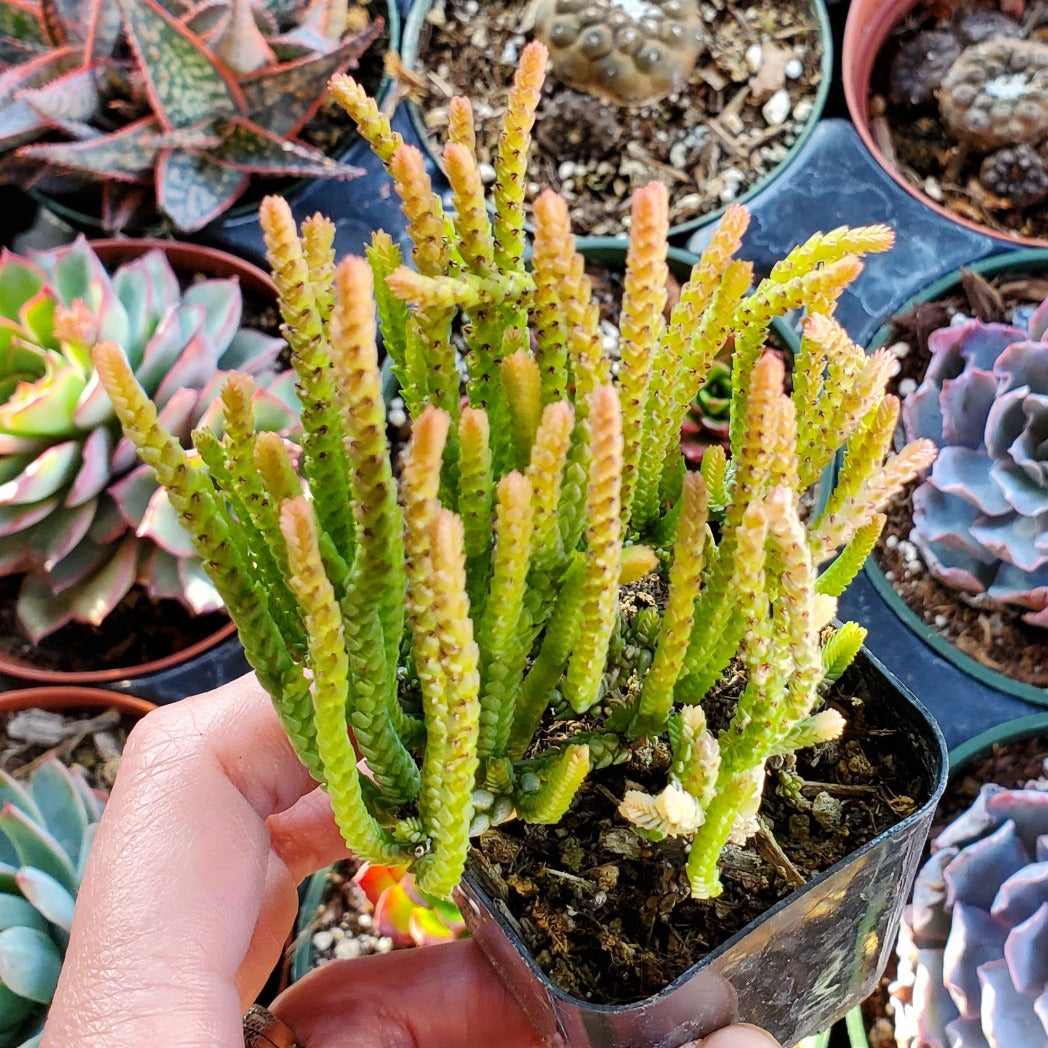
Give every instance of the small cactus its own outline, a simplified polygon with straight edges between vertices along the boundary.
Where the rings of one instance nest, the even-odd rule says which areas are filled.
[[[913,495],[914,525],[910,538],[919,548],[932,574],[946,585],[960,590],[971,603],[981,607],[1008,607],[1023,613],[1024,622],[1048,628],[1048,366],[1048,342],[1044,341],[1048,312],[1048,299],[1031,314],[1027,327],[976,320],[935,330],[927,339],[931,358],[921,385],[905,399],[902,413],[907,439],[929,438],[941,449],[932,471]]]
[[[102,806],[79,770],[70,771],[52,756],[37,766],[24,784],[0,770],[0,1048],[37,1048],[58,977],[68,939],[76,896]]]
[[[912,903],[905,911],[898,949],[900,968],[892,989],[897,1041],[906,1048],[1034,1048],[1048,1044],[1048,793],[1037,789],[1008,789],[987,783],[973,804],[934,839],[931,858],[917,876]]]
[[[98,338],[114,338],[122,346],[141,381],[153,391],[160,415],[186,443],[193,427],[216,418],[222,382],[231,369],[248,369],[264,388],[248,409],[261,429],[283,430],[292,425],[294,399],[290,375],[277,376],[273,363],[284,341],[241,326],[241,291],[236,278],[203,280],[184,291],[162,252],[153,251],[109,273],[83,237],[66,247],[24,257],[5,251],[0,258],[0,337],[5,345],[0,380],[0,575],[24,575],[16,610],[27,635],[35,642],[72,620],[99,624],[137,581],[155,599],[175,598],[197,613],[218,610],[223,605],[161,489],[121,435],[116,416],[91,361],[90,348]]]

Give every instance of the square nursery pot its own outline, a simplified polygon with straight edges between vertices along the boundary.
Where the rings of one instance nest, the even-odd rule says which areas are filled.
[[[900,728],[914,768],[923,768],[923,789],[915,811],[776,904],[653,996],[625,1005],[597,1005],[565,993],[543,973],[523,942],[517,923],[475,874],[468,872],[456,896],[468,928],[508,988],[528,1014],[544,1042],[578,1048],[671,1048],[701,1037],[735,1019],[765,1027],[785,1046],[825,1029],[873,990],[894,946],[902,910],[947,774],[947,753],[942,736],[927,710],[864,649],[843,679],[843,687],[878,712],[879,718]]]

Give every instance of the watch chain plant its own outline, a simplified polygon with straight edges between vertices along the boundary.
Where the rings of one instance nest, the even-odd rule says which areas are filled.
[[[336,0],[222,0],[204,4],[175,0],[0,0],[0,180],[70,191],[94,183],[104,187],[104,227],[114,230],[150,220],[150,209],[159,210],[179,233],[194,232],[227,210],[247,188],[249,176],[347,178],[361,173],[295,138],[320,105],[328,77],[351,66],[381,31],[382,21],[360,24],[361,7]]]
[[[216,419],[226,377],[235,371],[254,375],[259,387],[246,402],[257,427],[289,431],[296,419],[292,375],[273,370],[284,340],[241,326],[242,296],[237,278],[201,280],[183,291],[163,252],[154,250],[109,272],[83,237],[65,247],[24,257],[5,250],[0,261],[0,576],[24,575],[17,602],[17,615],[30,640],[37,642],[71,620],[100,624],[137,581],[153,599],[176,598],[197,614],[221,609],[221,601],[164,491],[125,439],[91,360],[91,347],[101,338],[120,345],[138,379],[155,400],[167,427],[186,442],[193,425]],[[236,383],[224,395],[236,396]]]
[[[655,183],[636,193],[626,272],[617,385],[603,351],[598,310],[571,234],[566,201],[549,191],[538,198],[532,270],[524,265],[523,201],[528,143],[547,58],[541,43],[525,47],[505,118],[490,216],[474,154],[471,108],[458,98],[444,159],[453,190],[454,214],[444,212],[417,150],[403,144],[354,80],[335,77],[332,90],[390,170],[410,225],[413,270],[386,234],[375,234],[366,260],[347,257],[336,267],[318,235],[331,224],[315,218],[297,236],[287,203],[268,197],[260,213],[299,379],[304,436],[300,478],[266,435],[242,443],[198,437],[206,469],[191,469],[115,346],[100,343],[94,357],[126,431],[167,488],[239,628],[246,651],[308,769],[326,785],[350,848],[369,862],[410,865],[425,892],[447,898],[463,873],[470,837],[513,814],[530,822],[557,822],[590,770],[624,758],[642,737],[668,731],[677,757],[671,782],[659,796],[626,795],[623,810],[645,834],[690,836],[688,875],[694,896],[718,895],[717,859],[726,842],[751,827],[768,759],[838,735],[843,718],[818,708],[824,683],[838,675],[862,642],[858,626],[828,629],[837,594],[854,574],[884,522],[876,507],[931,460],[931,448],[920,441],[882,465],[899,406],[882,392],[890,360],[864,354],[827,315],[861,265],[857,254],[889,247],[891,233],[883,226],[821,234],[794,250],[750,296],[751,266],[732,259],[748,220],[744,208],[730,208],[665,323],[667,192]],[[681,420],[728,338],[734,338],[730,458],[711,448],[700,473],[686,474],[678,445]],[[374,305],[413,426],[397,477],[387,443],[374,322]],[[809,311],[790,398],[783,394],[783,364],[760,353],[772,316],[805,306]],[[750,677],[731,724],[714,738],[698,705],[736,656]],[[796,503],[844,442],[848,453],[839,484],[824,510],[804,525]],[[664,607],[630,618],[619,598],[642,579],[663,589]],[[453,330],[457,324],[465,344],[465,404]],[[622,639],[626,627],[649,640],[646,653]],[[844,545],[844,552],[817,582],[815,569]]]
[[[987,783],[971,806],[932,841],[932,856],[917,876],[911,905],[905,910],[898,948],[899,970],[891,988],[898,1044],[915,1048],[987,1048],[991,1046],[1034,1046],[1048,1043],[1048,793],[1032,787],[1011,789]]]
[[[1048,629],[1048,340],[1048,299],[1031,314],[1027,327],[974,320],[938,329],[927,338],[931,358],[920,386],[905,399],[902,413],[907,439],[929,438],[941,449],[933,468],[913,494],[914,527],[910,536],[933,575],[947,586],[961,591],[974,606],[1020,610],[1024,621]]]
[[[0,1048],[37,1048],[63,960],[79,885],[102,806],[79,770],[70,771],[52,756],[40,763],[24,783],[0,770]]]

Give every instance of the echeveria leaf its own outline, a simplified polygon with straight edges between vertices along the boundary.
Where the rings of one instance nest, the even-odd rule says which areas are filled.
[[[81,460],[80,467],[65,498],[65,506],[70,507],[80,506],[92,500],[105,489],[110,479],[109,461],[113,448],[114,436],[111,430],[101,426],[90,431],[81,448]]]
[[[40,914],[50,922],[66,932],[70,930],[75,904],[75,898],[64,886],[44,872],[30,867],[23,867],[17,874],[17,883],[24,896]]]
[[[72,775],[55,757],[50,757],[35,768],[30,785],[31,792],[44,817],[44,825],[61,845],[71,860],[75,862],[80,852],[80,843],[88,822],[87,814],[79,794],[72,782]]]
[[[953,905],[951,930],[943,953],[943,981],[957,1005],[962,1017],[970,1018],[978,1015],[981,991],[978,971],[979,966],[1002,955],[1007,930],[982,909],[958,902]]]
[[[1034,1011],[1029,1006],[1029,1001],[1012,984],[1006,960],[1002,959],[982,964],[979,970],[981,986],[981,1015],[983,1028],[991,1045],[1001,1048],[1012,1045],[1019,1046],[1044,1044],[1045,1031]]]
[[[49,498],[67,483],[75,474],[79,459],[79,441],[66,441],[51,446],[34,459],[20,474],[17,478],[0,485],[0,502],[9,505],[30,504]]]
[[[0,809],[0,832],[14,846],[20,865],[34,866],[53,876],[70,891],[75,891],[77,886],[74,866],[60,844],[36,822],[9,803],[5,803]]]
[[[1017,990],[1024,994],[1037,995],[1044,991],[1048,982],[1048,899],[1042,891],[1041,905],[1023,921],[1015,924],[1008,935],[1003,948],[1011,979]]]
[[[1019,836],[1014,822],[1008,820],[991,833],[963,849],[944,870],[943,875],[947,893],[947,906],[962,903],[988,911],[999,886],[1004,880],[1030,862],[1030,855]]]
[[[41,912],[27,899],[13,893],[0,893],[0,931],[10,927],[21,926],[32,927],[42,931],[47,931],[48,921]],[[60,890],[66,891],[59,885]]]
[[[214,279],[199,282],[188,288],[183,295],[183,303],[188,306],[202,306],[204,311],[204,328],[217,349],[222,354],[237,332],[242,314],[242,297],[239,281],[235,276],[227,279]]]
[[[61,968],[62,958],[57,945],[49,935],[36,929],[21,927],[15,927],[0,932],[0,982],[21,996],[41,1004],[47,1004],[51,1001]]]
[[[179,128],[245,111],[243,98],[234,79],[183,25],[153,0],[117,0],[124,15],[126,31],[135,53],[156,113],[165,128]]]

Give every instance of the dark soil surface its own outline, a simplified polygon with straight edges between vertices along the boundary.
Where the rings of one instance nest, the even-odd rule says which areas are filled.
[[[638,747],[630,763],[592,774],[563,822],[554,827],[508,823],[486,833],[476,846],[470,866],[489,890],[508,905],[540,966],[567,992],[596,1003],[623,1003],[656,992],[816,872],[825,869],[915,809],[927,788],[907,738],[872,705],[852,700],[843,692],[829,700],[849,721],[843,738],[816,751],[804,751],[795,768],[804,781],[799,797],[787,799],[776,792],[777,772],[770,771],[761,812],[764,830],[744,847],[728,846],[720,868],[725,891],[717,900],[692,901],[686,884],[684,844],[671,840],[654,845],[633,834],[616,810],[626,788],[661,789],[669,756],[664,744]],[[728,677],[723,693],[704,702],[712,726],[725,722],[742,679]]]
[[[985,34],[1048,42],[1048,5],[1042,2],[1002,4],[1001,0],[923,0],[895,30],[877,58],[871,79],[870,132],[887,159],[913,186],[957,216],[984,225],[1002,234],[1048,240],[1048,123],[1018,155],[1001,155],[1001,148],[962,143],[943,118],[938,100],[941,82],[955,60]],[[1021,16],[1006,15],[1001,8],[1025,10]]]
[[[226,614],[195,615],[175,600],[155,601],[139,586],[135,586],[99,627],[77,622],[69,623],[36,644],[29,640],[17,620],[15,604],[21,577],[0,578],[0,651],[42,668],[67,672],[81,672],[137,665],[153,661],[183,650],[211,635],[228,622]]]
[[[913,524],[910,498],[916,485],[912,485],[889,506],[887,527],[873,555],[896,591],[921,620],[970,657],[1010,678],[1048,688],[1048,631],[1024,623],[1017,612],[977,609],[964,602],[960,592],[943,585],[928,573],[909,537]],[[1009,321],[1015,306],[1040,304],[1048,294],[1048,277],[1007,277],[988,283],[972,273],[966,280],[967,291],[937,302],[922,304],[910,313],[896,318],[889,342],[899,358],[900,368],[892,383],[893,392],[903,395],[913,390],[922,378],[930,358],[926,345],[928,335],[959,312],[988,321]]]
[[[739,0],[706,5],[709,48],[700,58],[685,90],[647,107],[628,108],[609,105],[548,78],[538,112],[530,166],[529,199],[548,186],[562,193],[569,203],[577,233],[620,235],[628,225],[631,190],[658,178],[669,186],[671,226],[707,214],[740,197],[774,170],[812,118],[822,56],[817,22],[808,0],[779,0],[774,5]],[[420,46],[421,58],[411,84],[418,97],[426,126],[442,147],[447,125],[447,102],[453,95],[465,95],[473,101],[482,176],[493,180],[492,164],[507,90],[530,27],[524,19],[527,6],[514,0],[435,0]]]

